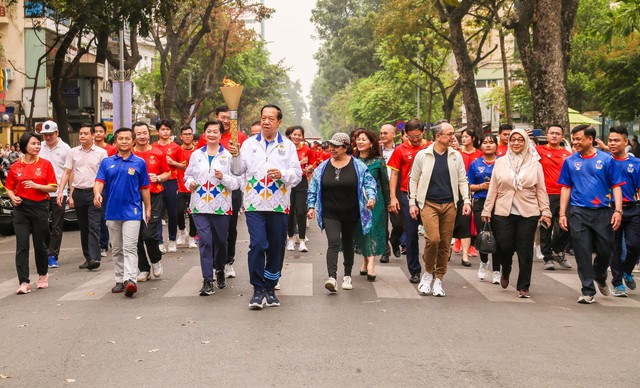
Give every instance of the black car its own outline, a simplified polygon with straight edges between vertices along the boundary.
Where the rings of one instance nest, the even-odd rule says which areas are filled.
[[[2,187],[0,189],[0,234],[13,234],[13,205],[10,199],[6,193],[6,188]],[[77,219],[75,211],[69,208],[68,203],[65,207],[64,221],[66,226],[77,226]]]

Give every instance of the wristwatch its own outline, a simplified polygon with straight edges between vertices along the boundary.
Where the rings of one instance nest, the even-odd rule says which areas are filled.
[[[614,210],[614,213],[620,213],[618,214],[623,215],[623,210]]]

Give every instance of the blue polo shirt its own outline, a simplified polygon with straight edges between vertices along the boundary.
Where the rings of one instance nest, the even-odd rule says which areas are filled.
[[[562,186],[572,188],[570,200],[570,205],[587,208],[600,208],[609,207],[612,201],[610,195],[610,188],[621,186],[625,184],[624,178],[615,164],[611,155],[598,150],[596,153],[588,157],[583,157],[580,153],[576,153],[566,158],[562,167],[558,182]]]
[[[469,184],[482,184],[486,182],[490,181],[495,163],[495,159],[491,164],[486,162],[483,157],[473,160],[469,166],[468,172],[467,172]],[[473,193],[473,198],[476,199],[486,198],[488,190],[481,190]]]
[[[105,217],[106,220],[120,221],[141,221],[143,212],[140,190],[150,186],[145,160],[132,154],[125,160],[117,154],[116,155],[103,159],[100,165],[97,175],[96,180],[105,184],[104,192],[106,193],[107,199]]]
[[[625,159],[618,159],[613,156],[614,163],[619,170],[626,184],[621,187],[623,199],[623,203],[632,202],[636,202],[636,195],[640,187],[640,160],[636,157],[628,155]]]

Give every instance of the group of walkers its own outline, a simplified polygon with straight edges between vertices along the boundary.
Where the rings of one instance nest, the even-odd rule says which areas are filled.
[[[573,247],[583,290],[578,302],[593,304],[596,286],[603,295],[611,294],[606,281],[608,267],[612,269],[613,296],[627,296],[627,290],[637,287],[632,273],[639,257],[640,210],[637,203],[640,186],[640,160],[627,153],[628,135],[626,128],[612,127],[608,142],[610,154],[595,148],[596,130],[586,125],[571,129],[573,153],[562,146],[565,130],[557,123],[547,126],[547,144],[536,146],[528,132],[502,124],[497,137],[484,132],[479,140],[473,131],[463,130],[459,140],[452,125],[443,120],[432,127],[433,141],[426,140],[424,124],[414,118],[407,122],[398,145],[394,126],[382,125],[379,135],[361,127],[350,134],[338,132],[322,146],[309,146],[304,137],[304,128],[294,125],[281,134],[282,112],[275,104],[262,107],[260,121],[253,124],[250,138],[240,132],[237,143],[231,141],[229,108],[222,106],[216,109],[216,120],[206,122],[197,145],[192,127],[180,127],[180,144],[171,140],[172,122],[166,119],[157,124],[159,140],[151,145],[149,126],[141,121],[115,131],[113,146],[104,142],[106,130],[102,124],[83,124],[79,131],[79,146],[71,148],[59,138],[55,122],[45,122],[40,133],[26,132],[18,143],[23,156],[10,167],[5,188],[15,208],[16,258],[20,295],[31,291],[29,275],[29,238],[32,234],[38,276],[37,288],[48,288],[48,269],[58,267],[65,202],[77,211],[84,261],[80,269],[98,269],[110,245],[115,266],[115,285],[111,292],[134,296],[140,282],[163,276],[162,255],[182,245],[199,249],[203,281],[199,294],[206,297],[226,287],[226,279],[234,277],[238,214],[243,208],[250,239],[248,258],[249,275],[254,291],[248,306],[253,309],[280,305],[277,292],[286,251],[307,252],[307,218],[316,220],[327,239],[325,288],[332,293],[338,292],[339,253],[343,256],[342,290],[353,290],[352,272],[356,253],[363,257],[358,274],[376,282],[376,257],[382,264],[405,253],[411,283],[418,284],[419,294],[445,297],[444,282],[452,250],[461,252],[462,266],[470,266],[469,257],[480,254],[478,278],[508,288],[514,252],[518,259],[517,297],[529,298],[536,234],[547,270],[572,267],[564,253],[570,243]],[[489,264],[489,253],[474,249],[475,236],[490,227],[497,243]],[[422,227],[425,240],[422,264],[419,258],[419,231]],[[168,218],[168,244],[163,244],[163,215]]]

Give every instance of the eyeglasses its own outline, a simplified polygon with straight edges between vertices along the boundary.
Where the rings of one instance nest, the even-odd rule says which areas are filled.
[[[510,141],[510,143],[524,143],[525,141],[525,139],[519,138],[512,138]]]
[[[409,135],[408,133],[406,136],[410,139],[419,139],[423,137],[423,134]]]

